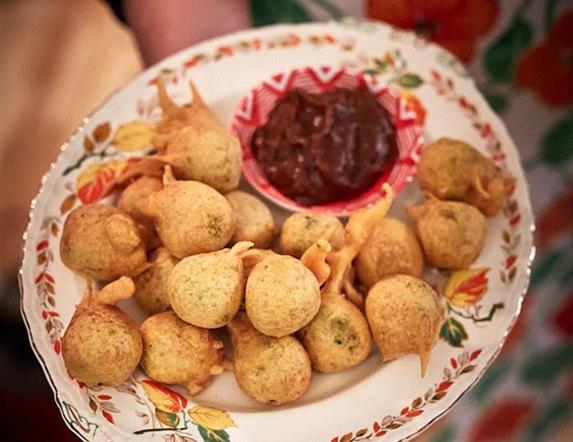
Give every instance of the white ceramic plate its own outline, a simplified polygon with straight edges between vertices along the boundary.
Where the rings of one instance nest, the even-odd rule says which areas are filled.
[[[25,237],[24,258],[21,271],[22,313],[35,351],[55,394],[55,399],[69,428],[85,441],[125,440],[192,441],[322,441],[345,442],[380,438],[390,441],[406,439],[420,432],[446,412],[476,382],[495,358],[519,313],[529,277],[529,267],[532,256],[532,215],[526,184],[516,149],[504,126],[483,99],[458,61],[445,51],[410,34],[379,24],[355,22],[270,27],[231,35],[184,50],[142,73],[91,115],[62,148],[62,153],[42,181],[42,188],[32,205],[31,218]],[[363,69],[399,90],[423,122],[428,141],[444,135],[468,141],[517,178],[517,184],[501,215],[488,219],[488,243],[469,272],[457,274],[454,289],[444,295],[448,303],[448,315],[425,378],[420,378],[418,361],[413,355],[383,365],[374,352],[369,359],[354,369],[335,375],[315,374],[309,391],[297,402],[277,408],[261,405],[242,394],[229,372],[217,377],[200,396],[188,397],[181,388],[148,382],[140,370],[121,388],[89,388],[68,377],[61,355],[61,337],[85,288],[85,282],[63,266],[58,255],[59,237],[66,215],[72,207],[100,198],[104,184],[124,167],[126,158],[142,152],[116,151],[109,142],[119,126],[134,119],[149,121],[159,117],[153,80],[162,73],[168,81],[169,94],[181,104],[191,99],[186,80],[192,79],[222,121],[228,124],[241,96],[274,73],[304,66],[325,65]],[[390,214],[404,219],[404,207],[423,199],[414,182],[398,198]],[[428,269],[425,276],[441,290],[444,276]],[[121,305],[140,320],[143,316],[132,302]],[[286,212],[274,206],[277,221],[281,221]]]

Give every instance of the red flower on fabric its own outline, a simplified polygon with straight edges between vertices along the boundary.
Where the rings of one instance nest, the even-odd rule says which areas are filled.
[[[560,306],[555,314],[552,322],[554,327],[562,333],[562,334],[570,339],[573,339],[573,291],[570,291],[564,301]]]
[[[532,89],[536,92],[540,100],[551,106],[565,106],[573,104],[573,12],[569,12],[562,15],[551,30],[546,41],[530,50],[519,60],[517,68],[517,83],[519,87]]]
[[[474,423],[468,439],[469,442],[504,441],[514,437],[527,421],[536,408],[531,398],[512,396],[503,399],[484,411],[484,412]]]
[[[477,39],[487,33],[493,25],[498,13],[498,4],[493,0],[368,0],[367,7],[367,13],[369,17],[387,22],[399,27],[413,30],[420,35],[433,41],[452,52],[465,62],[470,61],[474,52]]]
[[[573,185],[571,185],[560,195],[556,196],[551,202],[543,211],[537,220],[536,235],[536,244],[540,251],[545,249],[558,237],[563,234],[567,234],[573,231]]]

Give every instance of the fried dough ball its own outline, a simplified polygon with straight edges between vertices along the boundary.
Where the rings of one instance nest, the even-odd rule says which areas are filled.
[[[371,334],[365,317],[358,307],[343,295],[344,290],[348,296],[349,275],[352,268],[352,262],[360,250],[368,240],[374,228],[385,216],[390,207],[393,196],[391,188],[385,184],[386,197],[371,208],[360,210],[351,215],[345,229],[345,243],[341,250],[329,254],[326,259],[331,271],[321,291],[322,302],[319,311],[312,321],[298,332],[300,338],[311,359],[313,368],[320,372],[329,373],[341,371],[357,365],[369,355],[372,345]],[[313,267],[318,275],[326,275],[318,260],[313,260]],[[311,249],[306,253],[311,253]]]
[[[316,315],[320,306],[320,291],[317,279],[299,260],[287,255],[267,256],[253,268],[247,280],[245,294],[245,304],[247,313],[254,327],[260,332],[270,336],[279,337],[291,334],[303,327]]]
[[[141,361],[141,369],[152,379],[163,383],[183,385],[191,395],[197,394],[209,383],[211,376],[223,373],[224,355],[222,349],[223,343],[214,338],[209,330],[196,327],[183,321],[177,317],[173,311],[168,311],[151,316],[140,327],[143,338],[143,355]]]
[[[253,268],[266,257],[278,255],[273,250],[253,248],[242,253],[241,256],[244,268],[245,276],[249,276]]]
[[[365,302],[365,312],[375,341],[381,353],[382,361],[389,361],[407,354],[417,354],[420,359],[422,376],[424,376],[430,359],[431,350],[436,345],[440,325],[443,319],[444,313],[438,294],[426,283],[420,279],[405,275],[395,275],[384,278],[371,288]]]
[[[181,259],[190,255],[220,250],[231,240],[235,225],[233,213],[231,207],[225,198],[215,190],[205,184],[195,181],[173,181],[168,172],[164,178],[164,188],[160,191],[152,193],[149,197],[146,213],[153,218],[160,238],[164,245],[173,256]]]
[[[359,364],[368,356],[371,350],[372,340],[367,322],[362,312],[352,302],[340,295],[323,295],[321,306],[318,313],[310,323],[299,331],[298,335],[311,358],[313,368],[319,372],[328,373],[338,372]]]
[[[428,261],[433,265],[442,269],[457,270],[466,268],[476,259],[483,247],[486,236],[486,221],[484,215],[474,207],[468,204],[460,202],[442,201],[431,198],[421,205],[408,208],[408,214],[417,224],[417,233]]]
[[[99,293],[93,293],[89,288],[75,311],[62,339],[62,354],[66,368],[73,377],[91,386],[103,385],[115,387],[121,385],[134,371],[139,363],[142,353],[142,339],[137,327],[128,315],[114,305],[119,301],[128,298],[134,293],[134,285],[130,278],[123,277],[105,286]]]
[[[145,242],[142,236],[141,227],[128,215],[116,208],[101,204],[91,204],[78,207],[71,212],[65,221],[60,246],[60,255],[63,263],[72,270],[82,275],[95,280],[109,281],[122,276],[135,276],[147,268]]]
[[[303,213],[297,212],[289,216],[282,225],[279,237],[279,248],[282,253],[290,255],[296,258],[300,258],[306,250],[321,238],[327,240],[335,250],[340,249],[344,242],[344,227],[338,218],[331,215],[310,213]]]
[[[254,243],[254,247],[264,249],[269,248],[271,244],[275,231],[275,226],[272,214],[268,207],[258,198],[245,192],[239,191],[234,191],[225,195],[233,210],[236,223],[235,230],[231,239],[232,243],[236,243],[240,241],[250,241]]]
[[[135,220],[150,229],[154,230],[153,220],[145,214],[145,208],[147,204],[147,200],[150,194],[162,189],[163,187],[161,180],[155,177],[142,176],[127,186],[122,192],[118,202],[117,207],[129,215]]]
[[[150,314],[161,312],[165,310],[169,307],[169,297],[167,291],[167,282],[170,275],[178,261],[178,260],[172,257],[164,247],[154,250],[150,256],[150,267],[134,279],[136,289],[134,297],[140,307]]]
[[[515,179],[502,173],[493,162],[467,143],[449,138],[441,138],[426,147],[418,167],[417,177],[422,189],[431,193],[441,199],[464,201],[476,207],[487,216],[496,216],[501,209],[508,190],[514,185]]]
[[[181,107],[176,106],[168,96],[161,78],[157,83],[159,100],[163,113],[163,118],[157,127],[161,134],[154,142],[161,152],[159,156],[172,165],[175,176],[180,179],[201,181],[222,193],[228,192],[238,187],[241,174],[241,148],[239,139],[222,125],[204,103],[199,93],[194,86],[190,84],[193,94],[193,100],[191,104]]]
[[[244,269],[240,254],[252,246],[250,242],[239,242],[230,250],[226,249],[221,251],[196,255],[185,258],[176,265],[169,277],[167,286],[170,304],[177,316],[186,322],[204,328],[218,328],[224,326],[237,313],[243,298],[245,282]]]
[[[422,274],[424,263],[421,247],[413,231],[404,223],[398,219],[386,218],[376,226],[369,240],[360,251],[355,260],[355,267],[359,280],[368,288],[384,277],[389,275],[401,273],[418,277]]]
[[[234,375],[241,389],[248,395],[260,402],[274,405],[278,405],[298,399],[309,387],[312,375],[311,364],[309,358],[300,342],[294,336],[273,337],[267,336],[257,331],[249,321],[245,313],[240,312],[227,326],[231,336],[234,349]]]

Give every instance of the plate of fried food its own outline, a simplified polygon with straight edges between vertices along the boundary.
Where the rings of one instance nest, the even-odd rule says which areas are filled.
[[[95,111],[72,136],[45,177],[31,210],[21,271],[22,313],[33,346],[67,426],[85,441],[152,440],[171,442],[318,441],[405,440],[418,434],[446,413],[479,379],[495,359],[518,316],[527,287],[532,255],[533,216],[518,153],[502,122],[488,106],[459,62],[450,53],[411,34],[382,24],[352,20],[337,23],[276,26],[233,34],[183,50],[140,74]]]

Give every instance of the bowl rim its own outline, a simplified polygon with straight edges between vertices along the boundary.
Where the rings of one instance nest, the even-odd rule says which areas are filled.
[[[241,167],[243,175],[250,185],[261,195],[276,205],[293,212],[328,214],[340,217],[347,217],[354,211],[371,206],[384,197],[385,193],[381,188],[383,183],[390,183],[396,196],[412,182],[417,170],[417,163],[425,145],[425,137],[423,125],[418,122],[399,91],[391,85],[363,72],[346,67],[339,67],[323,64],[319,65],[306,65],[276,72],[261,81],[240,97],[232,116],[230,130],[240,139],[243,162]],[[327,91],[337,85],[327,83],[336,82],[341,75],[354,78],[358,84],[355,88],[365,88],[376,98],[378,103],[384,108],[395,130],[398,153],[398,157],[394,163],[387,166],[382,170],[375,183],[358,195],[350,199],[337,201],[325,204],[302,205],[281,193],[274,185],[270,183],[258,166],[250,145],[252,134],[246,135],[248,142],[244,143],[240,133],[243,127],[254,127],[251,132],[266,123],[268,116],[277,102],[287,93],[293,90],[292,78],[298,75],[309,75],[315,78],[320,77],[321,73],[333,79],[316,80],[322,84],[328,84]],[[269,102],[267,112],[257,117],[261,119],[256,125],[248,122],[244,116],[245,108],[249,100],[253,100],[266,89],[275,91]],[[284,90],[278,91],[269,84],[278,77],[287,78],[288,84]],[[411,132],[410,145],[402,143],[399,135],[407,132]],[[395,104],[396,109],[390,109],[382,100],[382,94]],[[401,152],[406,152],[408,156],[401,157]]]

